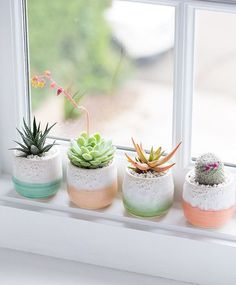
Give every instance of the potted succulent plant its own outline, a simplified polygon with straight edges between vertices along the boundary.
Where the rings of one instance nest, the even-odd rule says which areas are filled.
[[[23,120],[24,127],[23,125],[22,131],[18,129],[17,130],[21,136],[22,142],[15,141],[18,145],[18,147],[14,148],[13,177],[13,181],[16,191],[21,195],[30,198],[45,198],[54,195],[57,191],[59,189],[62,177],[62,171],[60,153],[55,145],[55,141],[51,144],[46,144],[46,137],[55,124],[49,127],[47,123],[45,130],[43,132],[40,125],[36,123],[36,119],[34,118],[32,127],[26,124],[25,120]]]
[[[207,228],[217,228],[222,226],[232,217],[235,206],[235,182],[232,174],[225,171],[223,163],[218,159],[219,158],[210,152],[199,157],[196,161],[194,169],[189,172],[186,176],[183,192],[183,206],[184,214],[189,223],[196,226]]]
[[[132,139],[135,150],[136,150],[137,155],[134,160],[126,154],[128,161],[131,165],[126,170],[126,171],[123,183],[123,203],[126,210],[132,215],[144,217],[151,217],[160,216],[166,214],[173,202],[174,186],[172,175],[169,169],[175,165],[175,163],[165,164],[173,157],[180,145],[179,143],[168,155],[164,156],[164,153],[160,147],[154,151],[153,147],[152,147],[149,155],[145,153],[141,145],[138,144]]]
[[[69,159],[67,171],[67,187],[70,200],[79,207],[89,209],[99,209],[107,206],[111,204],[117,192],[117,170],[113,160],[115,151],[116,150],[111,141],[107,141],[98,133],[91,135],[89,134],[90,126],[90,118],[88,110],[84,107],[77,104],[70,92],[58,85],[54,79],[53,79],[50,71],[45,71],[43,75],[34,76],[32,80],[34,86],[42,83],[43,87],[49,80],[49,86],[56,90],[57,95],[63,94],[76,109],[85,112],[86,116],[86,132],[82,132],[77,139],[71,141],[71,146],[68,151],[68,157]]]
[[[70,161],[68,165],[67,177],[68,191],[71,201],[82,208],[91,209],[97,209],[105,207],[111,204],[117,192],[117,170],[113,160],[115,151],[115,147],[113,146],[111,141],[105,141],[98,133],[90,136],[86,133],[81,133],[78,139],[71,142],[71,146],[68,152],[68,157]]]

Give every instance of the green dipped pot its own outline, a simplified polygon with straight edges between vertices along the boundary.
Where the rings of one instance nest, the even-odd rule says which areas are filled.
[[[163,175],[158,177],[152,178],[145,178],[137,176],[132,174],[127,167],[124,178],[122,190],[123,203],[125,208],[127,212],[133,215],[141,217],[156,217],[161,216],[167,213],[173,203],[174,193],[174,186],[173,179],[172,175],[170,171]]]
[[[24,157],[19,157],[19,155],[16,151],[14,154],[13,163],[13,182],[16,192],[22,196],[29,198],[46,198],[54,195],[59,189],[61,184],[62,178],[62,165],[61,160],[60,153],[57,147],[53,147],[45,156],[41,157],[36,156]]]

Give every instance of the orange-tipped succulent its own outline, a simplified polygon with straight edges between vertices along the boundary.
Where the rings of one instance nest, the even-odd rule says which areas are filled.
[[[130,168],[136,172],[141,173],[149,171],[153,171],[158,172],[160,173],[165,172],[175,165],[175,163],[168,163],[168,162],[174,155],[178,149],[181,143],[181,142],[168,154],[165,157],[161,147],[154,151],[153,147],[151,148],[150,153],[151,154],[147,154],[144,150],[143,151],[142,144],[136,144],[132,137],[132,141],[137,155],[134,161],[129,155],[125,154],[131,166]]]

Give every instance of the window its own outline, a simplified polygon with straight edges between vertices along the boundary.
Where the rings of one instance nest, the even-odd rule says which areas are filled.
[[[67,83],[70,78],[70,70],[74,70],[73,86],[77,87],[77,82],[81,83],[88,93],[82,100],[95,115],[94,130],[98,128],[106,136],[111,136],[116,144],[123,146],[129,145],[129,135],[136,136],[148,146],[157,142],[168,147],[171,140],[174,146],[183,139],[182,147],[176,158],[177,164],[175,169],[177,197],[180,197],[185,175],[191,165],[191,156],[195,157],[205,150],[215,150],[226,162],[231,163],[231,171],[235,173],[235,150],[226,143],[235,141],[232,122],[232,132],[228,132],[220,124],[219,129],[228,136],[219,139],[219,130],[207,128],[215,114],[215,109],[209,110],[210,115],[206,118],[207,124],[201,121],[201,113],[207,101],[218,108],[221,104],[224,121],[230,117],[234,120],[235,95],[229,107],[224,107],[221,100],[234,94],[234,84],[233,77],[225,77],[225,73],[229,70],[225,65],[229,55],[234,61],[232,28],[236,10],[235,5],[198,1],[171,1],[167,0],[155,1],[96,1],[97,21],[104,27],[105,33],[99,36],[99,44],[106,46],[106,54],[100,54],[99,64],[84,54],[78,55],[88,70],[85,77],[78,80],[76,76],[80,76],[74,59],[66,56],[77,56],[77,39],[73,38],[77,29],[81,28],[77,20],[77,7],[67,11],[68,5],[61,10],[64,1],[60,1],[60,5],[55,5],[58,1],[38,1],[28,0],[29,42],[25,30],[26,18],[25,1],[0,1],[0,21],[5,24],[0,25],[0,31],[4,33],[6,40],[2,44],[2,51],[0,57],[3,67],[0,71],[2,82],[0,86],[1,93],[8,96],[1,96],[0,128],[4,134],[0,139],[1,146],[0,151],[1,167],[4,172],[10,173],[10,154],[7,150],[15,134],[15,127],[19,125],[23,117],[30,118],[31,99],[34,113],[43,121],[53,121],[58,119],[59,125],[54,135],[62,139],[77,135],[82,128],[82,120],[73,117],[64,122],[63,115],[66,107],[62,99],[50,97],[49,94],[33,93],[30,99],[28,87],[29,76],[28,71],[28,42],[30,51],[31,73],[51,68],[58,80]],[[194,229],[186,226],[181,216],[175,213],[179,211],[174,208],[169,218],[159,223],[129,218],[121,213],[121,204],[117,203],[113,208],[98,212],[79,212],[83,214],[98,218],[149,226],[180,233],[196,234],[203,236],[235,241],[235,219],[230,226],[218,232]],[[93,19],[93,10],[84,11],[87,1],[72,1],[76,5],[80,4],[83,17],[80,44],[84,46],[91,28],[89,24]],[[128,36],[119,32],[120,25],[130,25],[129,21],[122,23],[120,13],[130,13],[131,6],[134,15],[140,15],[140,10],[151,15],[145,22],[133,21],[130,27],[131,31],[127,28]],[[76,209],[72,208],[64,199],[65,193],[50,203],[43,201],[38,207],[66,212],[75,214]],[[220,55],[221,63],[216,74],[205,73],[205,67],[214,68],[203,59],[212,61],[213,54],[207,48],[221,44]],[[104,109],[106,99],[112,105],[121,104],[121,113],[107,123],[110,110]],[[119,70],[113,92],[117,94],[105,94],[111,90],[110,79],[118,65]],[[156,18],[152,14],[165,16],[161,32],[156,31]],[[217,37],[212,37],[212,32],[218,23],[225,26],[223,33],[219,28]],[[140,101],[129,101],[134,95],[125,88],[136,91]],[[42,21],[35,5],[42,5],[41,9],[45,9]],[[207,87],[213,77],[222,79],[214,86]],[[232,42],[232,50],[226,50],[223,46],[226,41]],[[96,42],[92,31],[91,43],[92,54]],[[157,36],[157,41],[145,33],[146,29]],[[211,92],[217,93],[220,101],[212,100]],[[54,17],[59,19],[57,30],[52,24]],[[133,46],[129,41],[132,35],[138,43]],[[128,126],[125,135],[119,135],[124,132],[121,123]],[[11,195],[4,200],[18,202]],[[132,116],[136,119],[135,123],[128,120],[126,116]],[[107,90],[98,92],[98,85]],[[102,116],[98,113],[100,108],[104,108]],[[93,75],[92,79],[85,80],[87,75]],[[201,28],[205,20],[210,24]],[[108,65],[107,69],[101,68],[104,63]],[[148,128],[141,127],[143,119],[145,124]],[[143,36],[148,46],[142,44]],[[160,103],[154,107],[154,100]],[[46,29],[48,33],[42,33],[42,29]],[[150,109],[150,116],[145,116]],[[218,145],[214,142],[221,139]],[[66,32],[69,39],[64,38]],[[218,139],[211,140],[216,135]],[[45,56],[46,61],[40,60]],[[67,114],[73,115],[66,109]],[[205,137],[199,142],[201,136]],[[66,22],[63,17],[68,17]],[[71,24],[71,29],[66,28]],[[87,45],[82,51],[87,50]],[[63,51],[66,55],[63,59]],[[29,202],[21,201],[22,204]]]
[[[236,164],[236,153],[235,149],[236,137],[235,117],[236,107],[236,82],[235,78],[236,70],[236,56],[235,52],[236,48],[235,34],[236,28],[236,13],[219,12],[206,10],[196,10],[196,23],[195,38],[196,42],[195,51],[195,59],[196,63],[195,70],[195,78],[194,93],[192,139],[193,145],[192,150],[192,154],[195,158],[205,151],[212,151],[218,154],[226,163]]]
[[[85,5],[85,0],[71,0],[71,7],[64,1],[40,1],[27,0],[11,6],[15,15],[14,22],[5,33],[12,36],[11,43],[14,49],[10,50],[6,43],[3,54],[13,58],[12,65],[5,63],[6,68],[2,77],[6,78],[6,70],[10,71],[7,77],[15,81],[14,85],[5,80],[2,84],[2,94],[10,94],[1,115],[1,123],[5,120],[12,105],[11,100],[15,102],[12,120],[2,123],[2,127],[8,130],[8,135],[3,137],[1,143],[7,150],[15,134],[15,126],[20,124],[22,117],[29,118],[31,108],[41,121],[59,122],[52,135],[60,139],[68,139],[77,135],[83,128],[83,118],[72,112],[62,98],[34,89],[29,97],[28,80],[31,74],[50,68],[59,82],[66,84],[71,83],[74,90],[81,89],[87,93],[80,101],[90,109],[93,119],[92,131],[99,131],[105,136],[113,138],[114,143],[122,148],[130,146],[130,135],[142,140],[147,148],[151,145],[161,144],[168,150],[172,141],[173,146],[183,140],[181,150],[176,157],[177,191],[180,197],[185,174],[191,164],[191,157],[195,158],[204,151],[215,151],[229,165],[234,166],[235,162],[234,152],[235,130],[230,132],[223,126],[233,122],[235,105],[233,71],[228,77],[224,76],[233,61],[233,32],[235,17],[235,5],[197,1],[118,1],[92,1],[93,5]],[[10,173],[11,168],[9,151],[1,154],[2,170]],[[220,105],[224,115],[222,121],[212,128],[211,118],[215,116]],[[215,68],[210,49],[213,45],[223,63]],[[209,109],[202,120],[204,107],[209,100],[216,107]],[[146,21],[138,21],[141,14],[148,15]],[[28,18],[28,36],[24,28],[26,18]],[[214,70],[213,74],[205,71],[205,65]],[[100,50],[98,55],[94,56],[94,46]],[[229,50],[224,48],[224,42],[228,42]],[[216,28],[218,32],[217,37],[212,35]],[[223,49],[216,49],[220,41]],[[213,87],[212,80],[217,80],[217,85]],[[28,75],[28,63],[32,71]],[[6,61],[7,56],[3,56],[2,62]],[[99,25],[99,32],[93,29]],[[218,26],[223,22],[224,28]],[[231,167],[231,171],[235,171],[235,167]],[[232,60],[226,60],[229,55]],[[226,99],[230,98],[232,104]],[[210,95],[214,92],[214,98]],[[203,24],[207,21],[208,25]],[[101,52],[105,49],[106,53]]]
[[[104,136],[112,138],[116,145],[127,147],[131,145],[130,139],[131,135],[142,141],[145,147],[149,148],[153,145],[162,145],[169,149],[171,148],[172,134],[173,64],[174,32],[174,7],[125,1],[97,1],[77,0],[50,1],[44,0],[40,1],[28,0],[28,14],[30,65],[31,74],[42,72],[49,68],[60,83],[70,85],[75,91],[79,89],[84,95],[78,101],[90,110],[92,122],[92,132],[101,132]],[[42,94],[42,90],[32,89],[31,94],[33,113],[43,122],[59,122],[54,130],[53,136],[69,139],[76,137],[84,126],[83,119],[70,105],[64,98],[52,98],[52,94]]]
[[[89,108],[94,117],[94,130],[99,130],[106,136],[111,136],[117,145],[126,146],[130,145],[129,136],[136,136],[148,146],[157,142],[168,148],[171,140],[175,146],[181,139],[184,143],[176,158],[177,162],[175,173],[181,173],[179,188],[180,194],[184,175],[191,162],[191,156],[196,157],[203,151],[216,151],[227,163],[235,164],[234,149],[235,131],[230,132],[220,124],[217,129],[209,128],[212,116],[216,117],[214,109],[209,110],[210,116],[202,121],[201,114],[206,102],[213,101],[210,93],[215,92],[214,105],[227,115],[222,117],[223,122],[233,121],[233,113],[235,106],[233,71],[226,79],[224,75],[230,60],[224,59],[231,55],[233,63],[233,30],[235,18],[235,5],[196,1],[150,1],[96,1],[96,11],[100,12],[95,14],[93,5],[86,11],[85,1],[71,1],[75,7],[69,8],[62,0],[58,6],[56,1],[38,1],[28,0],[28,11],[25,10],[26,0],[11,6],[15,21],[6,32],[12,45],[11,49],[3,42],[2,61],[6,67],[2,76],[15,81],[14,85],[4,79],[2,86],[2,94],[9,94],[4,103],[4,109],[1,115],[1,123],[7,118],[9,108],[14,107],[13,119],[1,124],[9,133],[1,138],[1,143],[7,150],[15,133],[15,127],[24,117],[30,117],[30,99],[27,85],[29,77],[27,59],[27,36],[24,28],[26,15],[28,18],[28,26],[31,73],[51,67],[58,81],[68,83],[71,77],[67,74],[73,74],[73,87],[82,88],[76,84],[83,84],[82,89],[87,90],[87,96],[81,99]],[[41,90],[31,96],[33,111],[42,121],[60,121],[54,135],[60,138],[69,138],[77,135],[82,128],[82,118],[63,120],[64,113],[73,116],[61,98],[54,98],[48,94],[42,94]],[[214,69],[214,74],[205,71],[204,58],[210,58],[209,48],[214,45],[214,51],[220,41],[222,48],[217,51],[223,64]],[[106,45],[107,54],[100,54],[101,58],[90,60],[84,52],[88,41],[93,54],[94,43],[98,43],[98,38],[101,46]],[[123,21],[122,13],[132,14],[133,19],[140,17],[140,11],[145,11],[150,17],[140,26],[140,21]],[[10,154],[6,151],[1,154],[2,170],[10,172]],[[98,21],[104,28],[102,36],[90,31],[92,21]],[[121,108],[111,120],[109,108],[102,108],[106,111],[101,114],[99,109],[107,104],[113,108],[118,104]],[[86,66],[86,76],[78,72],[73,56],[79,57],[80,61]],[[107,94],[111,86],[111,78],[118,65],[117,85],[112,85],[114,94]],[[227,96],[233,102],[227,107],[222,107],[221,100]],[[77,55],[77,39],[80,34],[80,45],[85,48]],[[206,88],[215,77],[218,82],[214,89]],[[130,26],[126,34],[121,34],[119,28],[123,25]],[[131,93],[125,89],[134,90],[139,94],[134,101]],[[218,37],[225,39],[212,38],[214,27],[218,29]],[[219,24],[224,17],[228,19],[223,22],[225,28],[220,30]],[[223,45],[226,40],[231,50],[226,50]],[[101,86],[106,90],[99,93],[96,86]],[[82,13],[82,21],[78,23],[78,13]],[[202,28],[203,23],[207,19],[208,27]],[[136,44],[130,41],[131,34],[135,38]],[[50,23],[59,20],[57,27]],[[148,44],[143,46],[143,36]],[[119,123],[125,121],[126,129]],[[95,70],[93,76],[87,70]],[[100,67],[106,63],[110,68]],[[87,75],[94,77],[85,81]],[[126,118],[135,117],[135,122]],[[153,14],[160,16],[157,21]],[[159,107],[152,103],[157,100]],[[45,25],[48,33],[43,33]],[[222,131],[223,136],[216,137]],[[6,63],[8,57],[13,59]],[[72,29],[66,29],[68,24]],[[212,41],[207,40],[211,35]],[[215,97],[221,98],[216,102]],[[38,14],[42,9],[44,13]],[[36,5],[41,5],[39,10]],[[198,140],[203,135],[204,139]]]
[[[109,104],[115,104],[119,98],[126,98],[121,104],[121,114],[115,116],[112,123],[97,114],[94,120],[94,127],[123,147],[130,145],[128,136],[132,135],[145,142],[148,147],[156,141],[168,148],[171,140],[174,145],[183,140],[181,150],[176,157],[175,177],[176,203],[167,216],[159,220],[138,219],[125,214],[122,205],[118,199],[110,207],[100,211],[81,210],[70,205],[65,191],[60,191],[54,199],[41,201],[21,199],[13,192],[9,176],[1,176],[0,208],[1,214],[1,245],[37,253],[72,259],[149,274],[165,276],[171,272],[173,278],[184,280],[182,268],[188,265],[190,269],[185,281],[196,283],[217,284],[223,272],[227,272],[228,283],[235,279],[234,267],[236,232],[236,221],[235,217],[226,227],[219,230],[209,230],[194,228],[186,223],[178,203],[180,199],[185,175],[192,165],[192,158],[198,156],[202,151],[215,150],[228,164],[227,169],[236,174],[234,115],[235,111],[234,78],[234,32],[236,12],[235,1],[150,0],[134,1],[90,1],[96,5],[97,16],[96,21],[103,24],[106,41],[99,42],[102,46],[106,43],[107,52],[95,67],[93,61],[82,54],[81,59],[87,67],[99,75],[100,86],[109,89],[111,77],[118,65],[119,69],[113,91],[114,95],[105,97],[105,93],[97,94],[98,84],[94,84],[94,77],[87,82],[75,77],[76,65],[74,60],[62,61],[62,50],[67,54],[75,55],[76,47],[72,40],[78,25],[77,9],[60,10],[65,1],[0,0],[0,36],[5,40],[1,42],[0,97],[0,166],[3,173],[11,173],[11,154],[8,150],[16,133],[15,127],[20,125],[24,116],[28,121],[32,117],[31,110],[42,120],[60,121],[54,135],[59,137],[59,145],[69,144],[61,139],[77,135],[82,128],[82,120],[74,117],[64,121],[63,116],[65,107],[62,98],[56,98],[40,91],[29,96],[29,56],[32,74],[50,67],[60,83],[67,84],[73,74],[73,86],[76,90],[82,84],[88,95],[82,99],[93,114],[94,102],[109,100]],[[130,6],[139,16],[140,10],[150,13],[150,17],[145,21],[134,21],[124,39],[118,28],[125,23],[119,13],[129,13]],[[92,11],[81,9],[83,18],[82,46],[86,44],[84,40],[89,34]],[[222,125],[212,128],[211,121],[220,105],[224,124],[230,124],[231,133]],[[132,114],[137,121],[133,130],[133,122],[127,122],[127,132],[123,136],[119,117]],[[152,13],[159,15],[158,19],[165,15],[163,29],[166,33],[156,31],[156,17],[152,17]],[[139,101],[127,102],[134,94],[125,97],[128,87],[138,93]],[[216,108],[207,110],[209,115],[202,121],[202,114],[208,101]],[[201,274],[215,260],[214,274]],[[155,41],[155,37],[149,38],[145,29],[157,35],[163,45],[159,46],[160,41]],[[57,41],[66,31],[70,37],[70,46],[67,40]],[[135,50],[129,41],[132,34],[137,41]],[[74,5],[84,5],[89,1],[71,0]],[[151,138],[149,129],[136,127],[145,119],[144,123],[151,129]],[[100,67],[104,62],[110,66],[107,73]],[[166,258],[166,249],[172,249],[173,253],[171,258]],[[39,15],[35,5],[40,5],[45,13]],[[143,36],[148,43],[148,51],[143,48]],[[118,259],[109,258],[104,252],[111,252]],[[52,22],[59,19],[57,29],[47,21]],[[155,109],[152,103],[154,99],[160,103]],[[101,115],[110,116],[109,110],[105,110]],[[194,255],[191,264],[185,263]],[[48,33],[41,33],[45,25]],[[119,163],[123,166],[125,161],[120,158]],[[124,157],[122,148],[118,154]],[[45,55],[47,62],[40,61]],[[144,118],[150,108],[151,114]],[[63,124],[72,127],[60,128]],[[32,36],[35,32],[34,47]],[[95,86],[96,93],[93,88],[86,85]],[[213,79],[217,84],[211,85]],[[29,26],[26,30],[27,18]],[[213,35],[216,28],[218,33]],[[70,24],[71,30],[66,28]],[[94,236],[98,237],[94,243]],[[42,15],[45,21],[41,22]],[[48,48],[53,45],[54,49]]]

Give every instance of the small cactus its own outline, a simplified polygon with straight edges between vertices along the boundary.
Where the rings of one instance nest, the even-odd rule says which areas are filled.
[[[208,185],[217,185],[222,183],[225,181],[224,166],[223,162],[220,161],[214,154],[210,153],[207,153],[202,155],[196,160],[195,167],[195,179],[199,184]]]
[[[81,133],[78,139],[71,142],[71,146],[68,152],[68,157],[72,164],[81,168],[85,168],[92,169],[104,167],[108,165],[113,159],[116,148],[113,146],[111,141],[106,141],[97,133],[89,137],[86,132]]]

